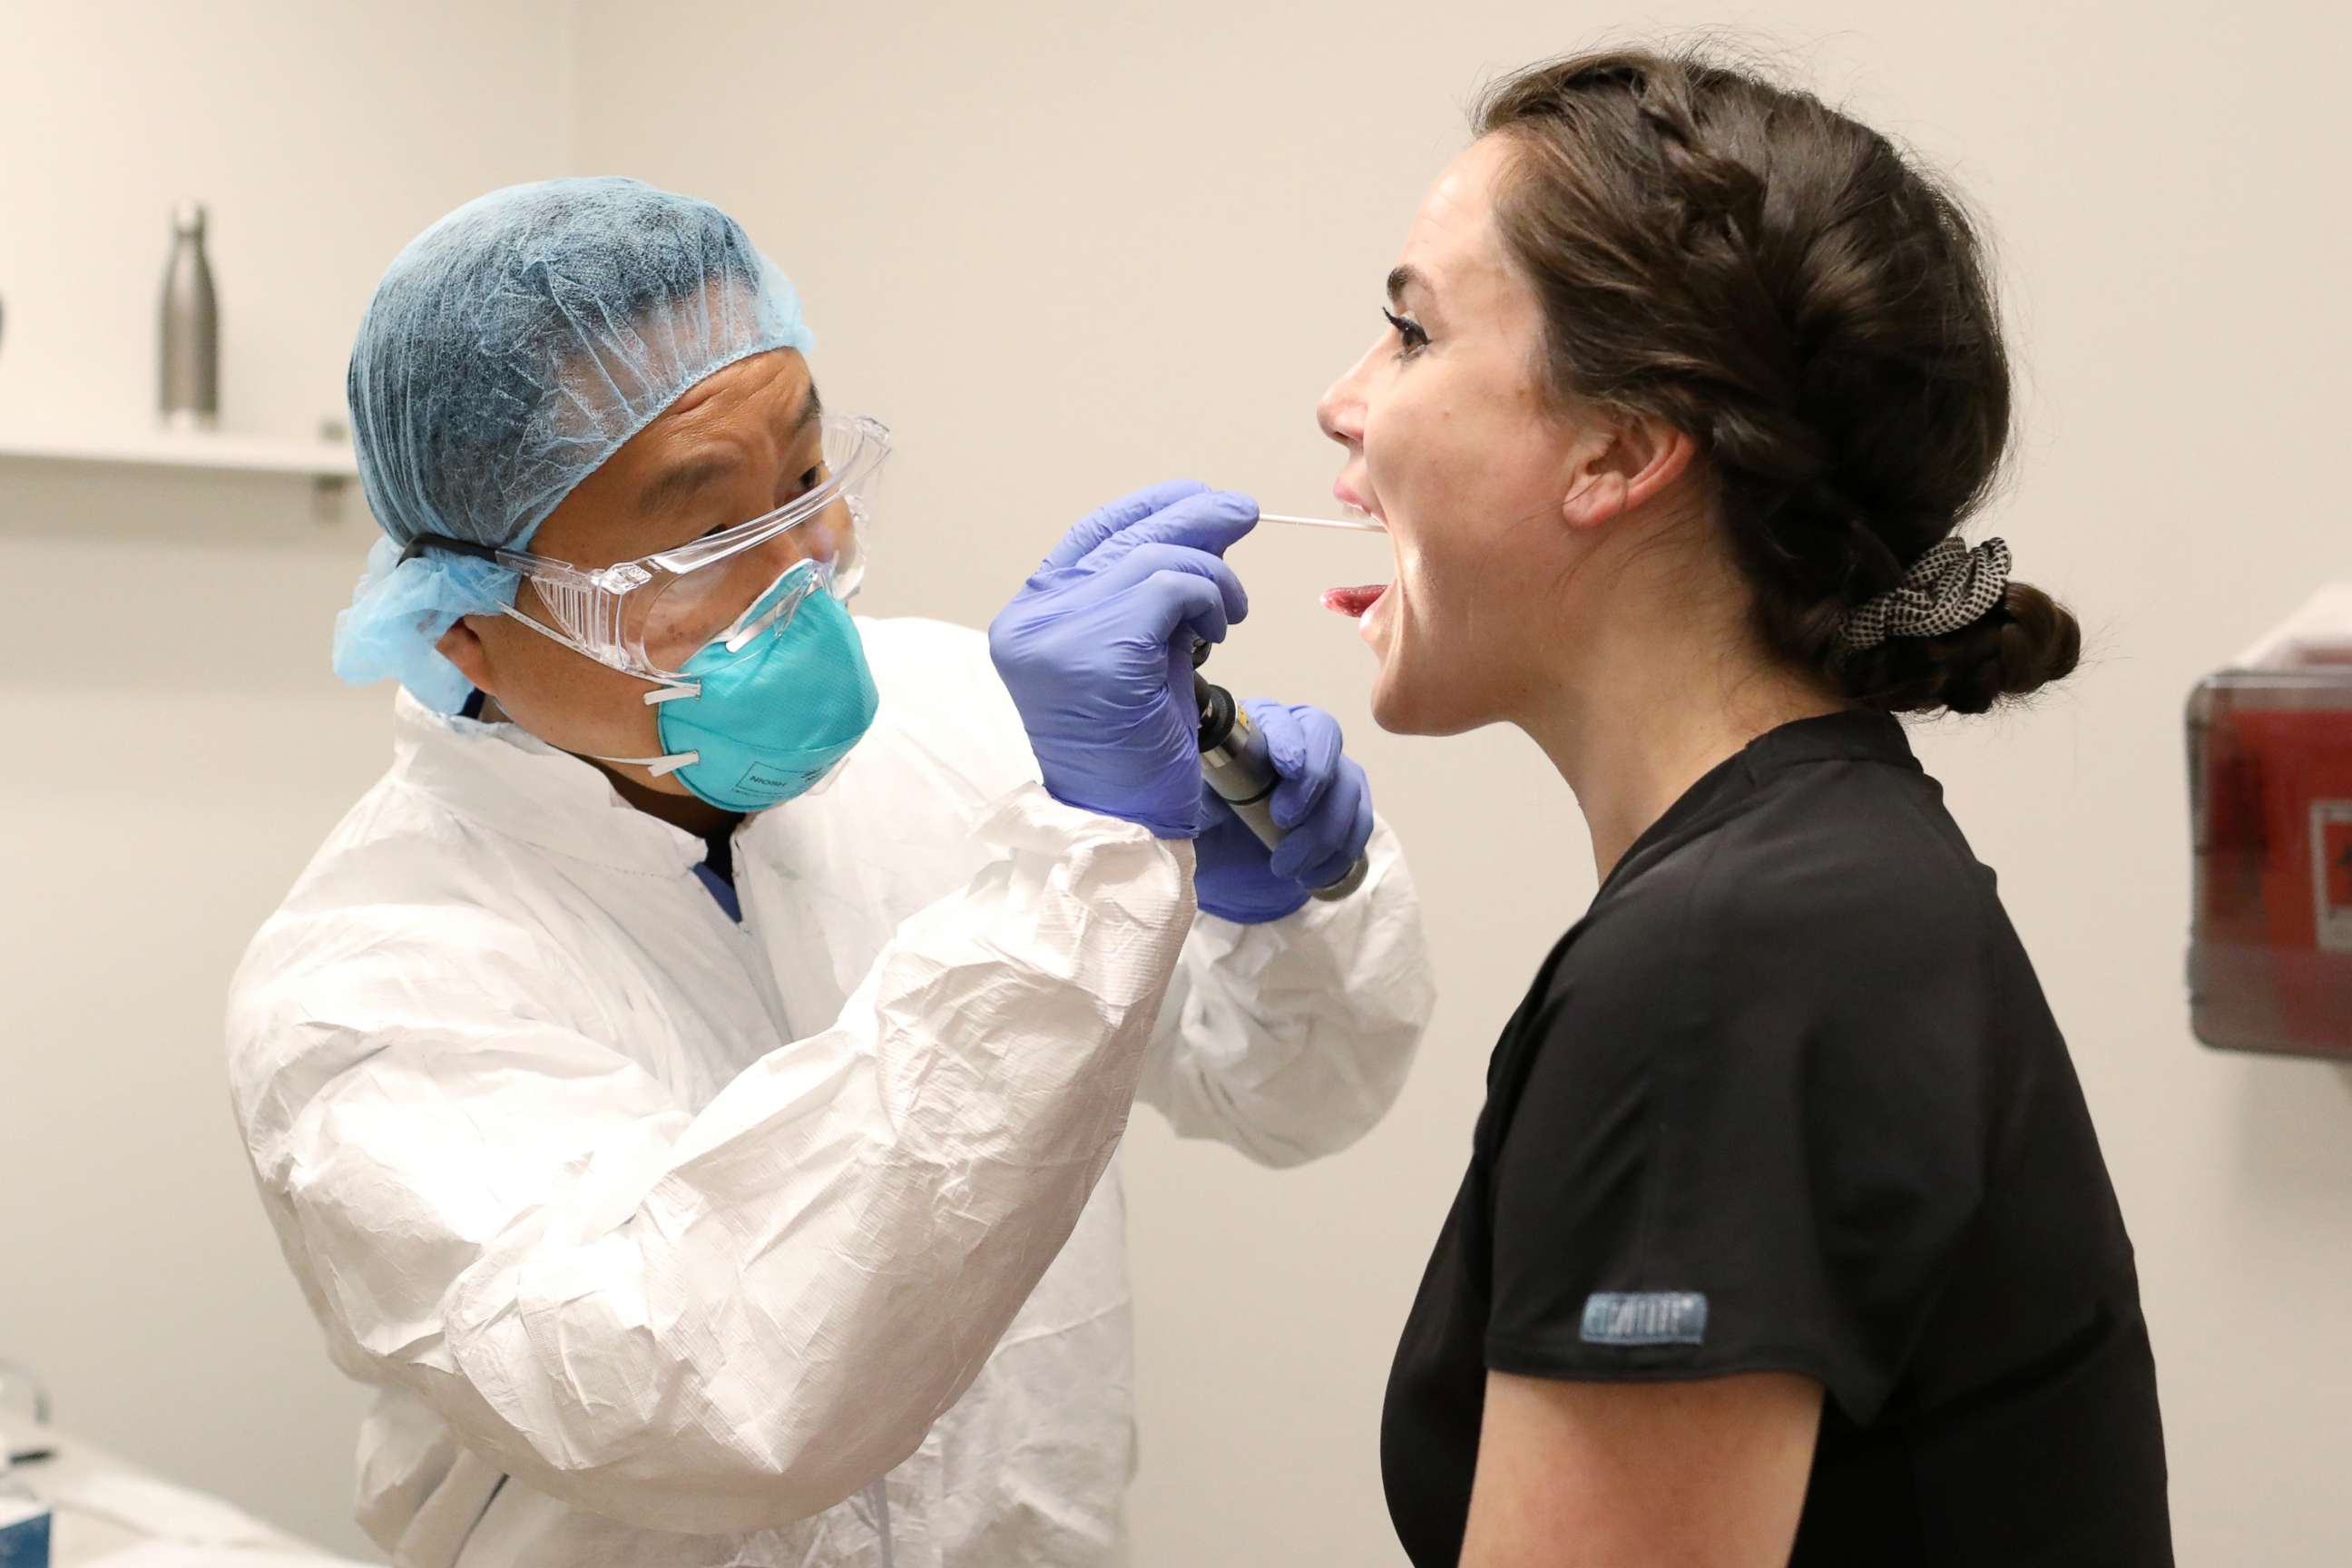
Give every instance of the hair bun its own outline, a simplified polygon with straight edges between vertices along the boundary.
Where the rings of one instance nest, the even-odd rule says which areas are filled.
[[[2080,661],[2080,626],[2071,613],[2036,587],[2011,581],[1998,605],[1978,620],[1956,631],[1934,637],[1895,638],[1846,658],[1838,670],[1848,694],[1859,702],[1891,712],[1922,712],[1942,710],[1966,714],[1982,713],[1998,702],[2021,699],[2071,673]]]

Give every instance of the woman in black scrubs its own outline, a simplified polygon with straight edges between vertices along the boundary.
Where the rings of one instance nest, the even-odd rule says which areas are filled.
[[[1956,536],[1994,483],[2011,426],[2010,375],[1979,241],[1952,195],[1875,133],[1805,96],[1695,58],[1621,51],[1531,68],[1489,95],[1477,140],[1430,193],[1389,281],[1388,330],[1322,403],[1322,425],[1349,453],[1337,493],[1387,522],[1398,559],[1392,585],[1337,594],[1379,656],[1374,712],[1389,730],[1438,735],[1510,721],[1540,744],[1578,798],[1602,880],[1591,909],[1551,954],[1495,1051],[1467,1175],[1406,1324],[1387,1398],[1382,1450],[1391,1515],[1415,1564],[2168,1564],[2161,1423],[2130,1246],[2063,1042],[2001,905],[1893,714],[1983,711],[2069,673],[2079,644],[2072,616],[2011,574],[2006,546]]]

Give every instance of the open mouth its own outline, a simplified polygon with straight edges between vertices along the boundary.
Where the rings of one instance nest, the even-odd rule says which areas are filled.
[[[1360,621],[1379,602],[1388,589],[1388,584],[1373,584],[1360,586],[1332,588],[1325,593],[1321,602],[1327,609]],[[1367,520],[1385,527],[1385,521],[1373,512],[1343,476],[1333,487],[1333,495],[1349,517]]]

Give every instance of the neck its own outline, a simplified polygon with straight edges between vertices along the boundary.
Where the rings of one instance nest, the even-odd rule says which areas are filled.
[[[614,766],[585,757],[582,758],[604,773],[618,795],[633,808],[709,840],[730,833],[742,819],[742,815],[714,806],[696,796],[661,792],[631,778]]]
[[[604,773],[621,799],[633,808],[708,840],[731,832],[742,816],[713,805],[695,796],[658,790],[595,758],[571,753]],[[485,722],[513,722],[493,698],[485,693],[480,717]]]
[[[1517,718],[1570,787],[1588,823],[1598,875],[1605,880],[1629,847],[1697,781],[1760,735],[1789,722],[1837,710],[1845,706],[1815,681],[1748,651],[1747,638],[1716,626],[1683,626],[1665,636],[1640,613],[1617,617],[1615,627],[1559,639],[1556,645],[1575,649],[1577,669],[1557,671]]]

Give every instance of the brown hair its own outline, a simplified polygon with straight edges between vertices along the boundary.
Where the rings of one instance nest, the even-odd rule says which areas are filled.
[[[1543,369],[1553,395],[1661,418],[1694,437],[1713,472],[1727,538],[1754,594],[1758,630],[1771,651],[1825,676],[1854,700],[1888,710],[1981,710],[2068,674],[2080,652],[2075,619],[2041,591],[2016,582],[1983,618],[1945,636],[1897,637],[1858,654],[1843,651],[1838,634],[1847,610],[1895,586],[1907,568],[1974,511],[1994,485],[2010,433],[2010,370],[1982,247],[1957,197],[1875,132],[1803,94],[1693,53],[1593,53],[1530,68],[1492,88],[1475,113],[1478,132],[1507,137],[1514,155],[1496,213],[1505,243],[1539,296],[1547,322]]]

